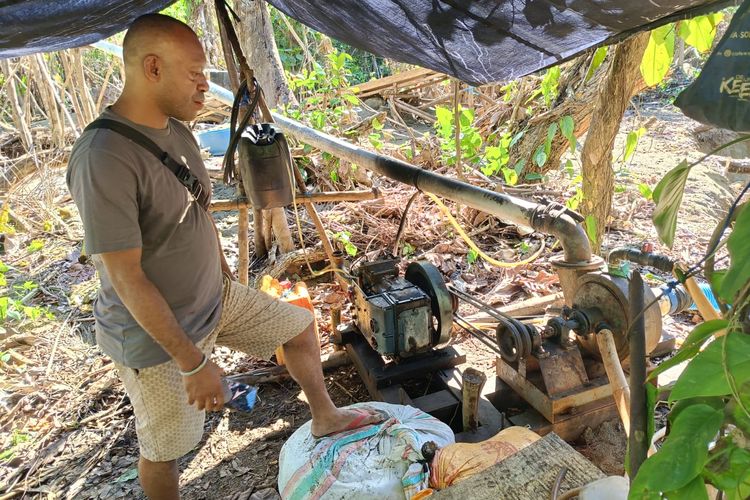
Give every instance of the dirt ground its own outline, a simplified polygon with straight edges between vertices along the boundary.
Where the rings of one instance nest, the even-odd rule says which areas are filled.
[[[0,416],[3,449],[11,442],[14,453],[0,464],[0,499],[14,491],[26,498],[49,496],[86,499],[142,498],[135,468],[137,450],[132,412],[111,364],[93,345],[93,323],[85,293],[77,288],[93,279],[92,265],[79,263],[81,232],[75,209],[64,186],[64,169],[58,168],[17,187],[15,213],[21,219],[45,200],[52,201],[65,229],[44,236],[44,248],[29,254],[31,238],[20,234],[7,244],[3,261],[17,270],[10,278],[33,280],[41,285],[40,303],[48,306],[55,316],[31,334],[36,338],[16,350],[26,360],[6,363],[0,391],[5,408]],[[711,231],[726,209],[728,197],[738,189],[723,177],[725,159],[712,158],[695,168],[688,182],[674,249],[663,249],[649,220],[653,206],[637,189],[641,182],[653,188],[660,178],[683,158],[698,159],[705,142],[695,138],[696,124],[670,106],[641,95],[623,122],[614,152],[623,151],[626,133],[647,122],[649,127],[630,163],[618,162],[613,224],[604,246],[652,244],[654,249],[693,263],[702,255]],[[186,499],[217,498],[239,499],[273,497],[278,471],[278,456],[285,439],[310,416],[298,387],[291,380],[260,385],[258,407],[249,416],[228,411],[208,415],[204,437],[198,448],[180,461],[181,489]],[[403,240],[413,243],[417,254],[436,262],[449,279],[464,281],[477,296],[499,304],[560,290],[548,262],[549,250],[535,264],[518,269],[498,270],[481,263],[468,266],[465,247],[434,214],[425,223],[411,222]],[[391,245],[406,194],[384,181],[385,200],[379,202],[319,207],[324,220],[335,230],[354,223],[371,239],[364,252],[369,258]],[[618,473],[624,458],[624,436],[617,422],[607,423],[604,428],[587,431],[577,448],[608,473]],[[369,400],[369,394],[350,365],[326,374],[326,385],[338,406]],[[343,300],[330,283],[311,286],[324,352],[331,349],[328,342],[330,306]],[[458,333],[454,340],[468,354],[468,365],[493,373],[495,354],[473,338]],[[243,372],[271,364],[220,348],[215,356],[228,374]],[[231,266],[236,262],[236,216],[231,213],[216,214]],[[575,190],[566,172],[553,172],[545,186],[561,202]],[[691,328],[692,314],[665,319],[665,330],[681,340]],[[483,242],[493,234],[496,241],[504,239],[504,231],[477,236]],[[0,340],[17,334],[8,327]],[[61,295],[68,297],[68,304],[57,303]],[[218,187],[217,196],[229,194]]]

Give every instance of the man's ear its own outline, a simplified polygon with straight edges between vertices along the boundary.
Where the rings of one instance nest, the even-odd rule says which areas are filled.
[[[154,81],[159,81],[161,76],[161,61],[158,56],[153,54],[148,54],[143,60],[143,65],[144,75],[147,80]]]

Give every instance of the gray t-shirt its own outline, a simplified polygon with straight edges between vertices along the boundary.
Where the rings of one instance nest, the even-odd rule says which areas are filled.
[[[84,224],[84,251],[92,257],[101,279],[101,288],[94,306],[97,342],[102,350],[118,363],[134,368],[145,368],[167,361],[171,358],[134,319],[116,293],[98,254],[141,247],[142,251],[141,265],[146,275],[161,292],[186,334],[195,342],[207,336],[217,324],[221,314],[222,277],[218,244],[211,216],[193,200],[187,190],[167,168],[148,150],[112,130],[96,129],[82,133],[73,148],[67,171],[67,182]],[[166,129],[155,129],[138,125],[107,109],[100,117],[121,121],[145,134],[175,159],[187,164],[209,193],[211,185],[196,142],[190,130],[179,121],[171,118]]]

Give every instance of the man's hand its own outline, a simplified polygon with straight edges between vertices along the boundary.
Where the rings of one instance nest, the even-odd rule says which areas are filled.
[[[223,389],[221,379],[223,372],[215,363],[209,360],[204,368],[195,374],[188,376],[183,376],[183,381],[188,397],[188,403],[195,406],[200,410],[214,411],[219,410],[223,407],[224,401]]]

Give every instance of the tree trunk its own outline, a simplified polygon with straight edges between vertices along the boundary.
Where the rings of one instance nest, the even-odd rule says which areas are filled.
[[[218,63],[221,58],[221,39],[215,25],[216,17],[213,2],[200,2],[195,8],[195,20],[201,36],[201,41],[205,50],[209,66],[213,68],[218,67]]]
[[[550,170],[559,168],[562,156],[569,147],[569,141],[558,131],[554,139],[546,162],[540,167],[534,163],[533,156],[538,147],[545,143],[549,126],[553,123],[558,123],[563,116],[571,116],[574,121],[574,134],[576,138],[582,137],[589,129],[595,108],[594,104],[598,99],[613,60],[612,49],[599,67],[587,81],[586,78],[594,53],[580,57],[568,64],[560,77],[558,103],[548,111],[531,117],[526,121],[521,120],[516,128],[520,130],[527,128],[526,132],[511,151],[509,165],[513,166],[520,160],[525,161],[521,179],[528,173],[537,173],[544,174]],[[534,89],[538,87],[538,82],[531,85],[520,85],[523,95],[518,102],[526,101]],[[639,74],[634,76],[633,95],[645,88],[645,83]],[[511,122],[518,118],[512,117]]]
[[[610,212],[614,186],[614,173],[612,169],[612,151],[616,135],[618,133],[623,115],[638,85],[641,61],[650,36],[649,32],[644,32],[630,38],[617,46],[607,77],[598,95],[582,155],[583,199],[582,210],[585,216],[594,216],[596,229],[593,235],[592,250],[598,254]]]
[[[296,100],[287,83],[276,45],[270,15],[266,3],[255,0],[240,0],[235,4],[241,21],[238,35],[249,66],[254,70],[255,76],[264,90],[265,97],[269,108],[279,107],[286,104],[296,104]]]

